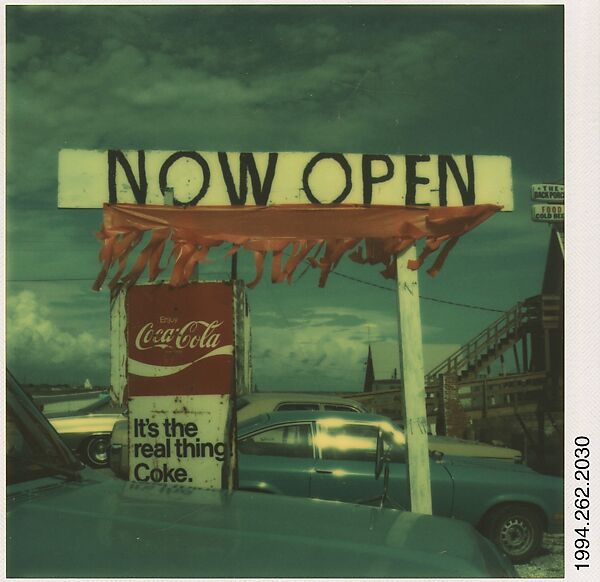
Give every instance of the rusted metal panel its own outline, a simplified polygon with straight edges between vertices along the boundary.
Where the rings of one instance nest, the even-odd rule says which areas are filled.
[[[130,396],[165,395],[169,394],[178,395],[222,394],[230,392],[234,376],[232,364],[234,332],[233,294],[231,284],[219,282],[190,284],[176,289],[168,285],[140,285],[132,287],[127,294],[128,386]]]

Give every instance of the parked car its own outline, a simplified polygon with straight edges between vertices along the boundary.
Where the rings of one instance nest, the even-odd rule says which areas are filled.
[[[378,429],[382,429],[391,453],[389,495],[404,508],[409,507],[405,436],[389,419],[378,415],[305,411],[263,415],[238,425],[238,453],[239,485],[241,489],[340,501],[357,502],[376,497],[382,493],[382,482],[372,479]],[[527,561],[540,549],[544,531],[554,533],[562,531],[564,480],[539,474],[525,466],[493,460],[435,454],[431,456],[430,468],[433,508],[434,515],[457,518],[471,523],[492,540],[516,563]]]
[[[359,412],[367,413],[371,411],[361,402],[347,398],[318,393],[253,393],[237,397],[237,419],[239,423],[261,414],[277,411],[312,410]],[[463,439],[445,436],[429,435],[429,448],[446,454],[501,459],[513,462],[520,462],[522,458],[521,452],[515,449]]]
[[[263,577],[431,577],[516,577],[516,572],[500,553],[469,525],[458,521],[385,509],[279,496],[274,498],[250,492],[212,491],[149,483],[126,483],[103,476],[79,462],[9,373],[7,380],[7,482],[6,573],[8,577],[54,578]]]
[[[274,393],[255,393],[238,396],[236,400],[237,418],[240,422],[261,414],[276,411],[311,410],[341,411],[354,412],[370,412],[363,404],[348,398],[318,393],[272,392]]]
[[[237,397],[237,422],[241,423],[265,413],[300,410],[315,411],[342,411],[360,413],[369,413],[362,403],[350,399],[316,393],[254,393]],[[503,460],[513,462],[521,462],[522,458],[519,450],[451,437],[429,435],[429,449],[446,454]],[[110,464],[114,472],[122,478],[127,478],[129,473],[128,455],[126,451],[128,444],[128,422],[126,418],[117,421],[114,425],[110,439]]]
[[[73,452],[85,463],[94,468],[108,467],[109,461],[110,438],[115,423],[124,419],[127,424],[127,419],[121,414],[87,414],[85,415],[75,415],[49,419],[50,422]]]
[[[240,422],[261,414],[274,411],[311,410],[342,411],[353,412],[369,412],[362,404],[353,400],[341,397],[317,393],[281,392],[273,393],[255,393],[238,396],[236,400],[237,421]],[[128,445],[128,422],[126,418],[120,420],[114,425],[110,439],[110,445],[111,467],[116,474],[123,478],[127,478],[129,471],[128,455],[122,452]]]

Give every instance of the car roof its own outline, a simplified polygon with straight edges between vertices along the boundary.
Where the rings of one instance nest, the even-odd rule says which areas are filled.
[[[238,424],[238,434],[240,435],[281,423],[292,422],[307,422],[325,419],[332,419],[347,420],[348,422],[371,423],[376,423],[385,422],[390,424],[394,423],[387,417],[370,413],[363,413],[339,411],[320,411],[305,410],[301,411],[278,411],[261,414],[243,421]]]
[[[275,403],[280,402],[308,402],[349,404],[362,405],[359,401],[337,395],[326,394],[319,392],[276,392],[268,393],[263,392],[259,393],[251,393],[238,396],[238,399],[244,399],[249,402],[271,402]]]

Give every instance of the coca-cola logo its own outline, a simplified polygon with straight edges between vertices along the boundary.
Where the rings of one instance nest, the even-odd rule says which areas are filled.
[[[186,349],[214,349],[220,345],[221,333],[217,332],[224,322],[216,320],[209,322],[201,320],[192,320],[179,327],[175,327],[177,319],[161,317],[157,326],[154,322],[149,322],[141,327],[135,338],[135,347],[139,350],[149,350],[155,348],[163,349],[172,348],[181,350]]]

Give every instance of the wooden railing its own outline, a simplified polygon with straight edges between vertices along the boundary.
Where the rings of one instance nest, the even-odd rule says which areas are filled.
[[[434,384],[438,375],[445,374],[454,374],[458,375],[494,349],[502,340],[519,331],[527,313],[524,303],[519,302],[475,337],[460,348],[445,360],[431,370],[426,376],[426,384]]]

